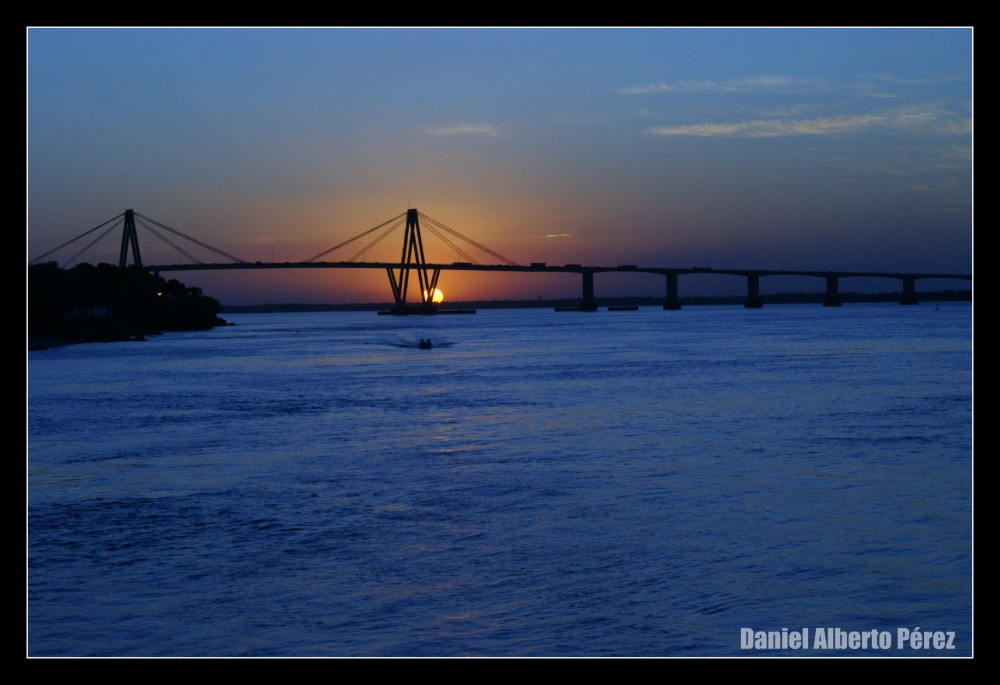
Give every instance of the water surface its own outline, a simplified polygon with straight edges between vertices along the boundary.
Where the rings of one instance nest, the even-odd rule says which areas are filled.
[[[810,655],[824,652],[750,652],[740,649],[740,629],[831,628],[896,631],[900,627],[956,631],[955,651],[919,652],[950,656],[971,654],[971,307],[948,303],[936,311],[929,305],[860,304],[844,306],[690,307],[677,311],[557,313],[545,310],[482,310],[475,316],[379,317],[370,312],[228,315],[237,325],[207,332],[166,334],[140,343],[88,344],[28,353],[28,654],[36,656],[625,656]],[[434,350],[417,349],[421,338],[433,339]]]

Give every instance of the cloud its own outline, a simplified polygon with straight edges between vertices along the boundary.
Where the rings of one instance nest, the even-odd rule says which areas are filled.
[[[936,128],[937,123],[947,131],[958,129],[953,121],[942,121],[942,114],[939,108],[931,106],[926,108],[906,108],[882,113],[849,115],[806,119],[761,119],[739,122],[712,124],[707,123],[671,126],[663,126],[646,129],[649,134],[667,136],[731,137],[762,138],[810,135],[834,135],[855,133],[878,128],[889,128],[914,130]]]
[[[616,89],[614,92],[621,94],[644,94],[662,92],[674,92],[680,89],[676,88],[678,87],[663,83],[634,86]]]
[[[971,117],[966,119],[960,119],[944,123],[944,125],[949,133],[960,134],[972,134],[972,120]]]
[[[760,75],[743,78],[714,81],[684,81],[672,83],[662,82],[636,85],[615,89],[615,93],[626,95],[637,95],[659,93],[721,92],[725,93],[778,92],[800,91],[804,89],[826,91],[845,88],[871,98],[898,98],[897,94],[885,90],[885,86],[895,86],[904,87],[952,83],[967,80],[967,76],[959,74],[938,74],[905,78],[889,74],[869,74],[860,77],[860,82],[854,85],[832,83],[825,81],[774,75]]]
[[[487,124],[463,124],[455,126],[432,128],[427,131],[430,135],[440,136],[463,135],[485,135],[493,137],[497,137],[501,135],[499,127]]]
[[[769,75],[763,75],[740,79],[736,79],[724,81],[691,81],[669,84],[664,82],[626,87],[615,90],[616,93],[629,95],[668,92],[745,92],[757,90],[770,90],[783,89],[806,83],[802,80],[796,80],[788,77]]]
[[[929,74],[918,77],[902,77],[886,73],[873,73],[866,76],[871,79],[880,82],[898,85],[923,85],[962,82],[968,79],[968,75],[947,73]]]
[[[557,233],[555,234],[547,234],[533,237],[537,239],[557,239],[568,238],[573,237],[573,234],[565,233]]]

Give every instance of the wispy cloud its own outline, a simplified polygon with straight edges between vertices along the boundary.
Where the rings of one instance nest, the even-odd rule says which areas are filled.
[[[898,99],[904,97],[914,87],[934,86],[946,84],[958,83],[971,80],[968,75],[956,74],[927,74],[919,76],[902,77],[892,74],[879,73],[860,76],[860,81],[852,87],[852,92],[863,97],[887,99]]]
[[[972,134],[972,122],[971,117],[966,119],[959,119],[945,123],[944,125],[949,133],[962,134]]]
[[[498,126],[486,124],[461,124],[459,125],[427,129],[429,134],[437,136],[468,135],[486,135],[492,137],[497,137],[502,134]]]
[[[951,83],[968,80],[968,76],[957,74],[932,74],[919,77],[901,77],[889,74],[870,74],[859,77],[858,83],[832,83],[827,81],[775,75],[760,75],[737,79],[696,81],[662,82],[634,85],[616,89],[614,93],[626,95],[637,95],[657,93],[726,92],[736,93],[759,92],[779,92],[800,91],[804,89],[824,91],[845,89],[849,92],[855,91],[869,97],[884,98],[899,97],[896,93],[885,90],[886,87],[904,87]]]
[[[856,89],[856,93],[861,96],[876,99],[898,99],[900,96],[896,93],[887,91],[873,84],[861,84]]]
[[[573,237],[573,234],[567,233],[556,233],[552,234],[548,234],[535,236],[532,236],[537,239],[557,239],[568,238]]]
[[[872,80],[884,83],[899,85],[922,85],[961,82],[969,79],[969,75],[946,73],[927,74],[917,77],[901,77],[893,74],[883,73],[874,73],[865,75]]]
[[[934,127],[935,131],[941,131],[937,124],[947,130],[956,129],[955,121],[942,121],[942,112],[936,107],[923,108],[907,108],[887,112],[801,119],[759,119],[746,121],[714,124],[707,123],[671,126],[663,126],[646,129],[649,134],[667,136],[733,137],[760,138],[812,135],[834,135],[854,133],[879,128],[888,128],[918,130]]]
[[[783,76],[767,75],[762,75],[747,78],[722,81],[688,81],[673,83],[664,82],[633,86],[616,89],[615,93],[630,95],[669,92],[743,92],[763,90],[780,90],[807,83],[806,81]]]

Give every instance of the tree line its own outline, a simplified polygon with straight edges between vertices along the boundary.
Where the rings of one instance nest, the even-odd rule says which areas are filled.
[[[217,300],[204,295],[199,288],[190,288],[175,279],[167,280],[135,266],[124,268],[109,264],[79,264],[70,269],[62,269],[54,262],[28,266],[28,338],[58,339],[67,342],[128,340],[167,331],[204,330],[227,323],[218,316],[222,307]]]

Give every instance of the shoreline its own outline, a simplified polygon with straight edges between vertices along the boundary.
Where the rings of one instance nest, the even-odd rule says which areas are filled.
[[[265,313],[339,311],[377,311],[390,309],[395,305],[387,303],[326,303],[322,304],[306,303],[273,303],[254,305],[223,305],[220,314],[233,313]],[[490,309],[579,307],[579,299],[562,299],[457,301],[444,303],[448,308]],[[762,296],[765,305],[790,304],[822,304],[826,293],[782,293]],[[605,297],[596,299],[598,307],[647,306],[663,306],[663,297]],[[972,290],[946,290],[918,294],[921,303],[929,303],[953,301],[972,302]],[[683,297],[678,299],[683,306],[720,305],[743,305],[746,298],[741,296],[727,296]],[[902,293],[840,293],[842,303],[899,302]]]

